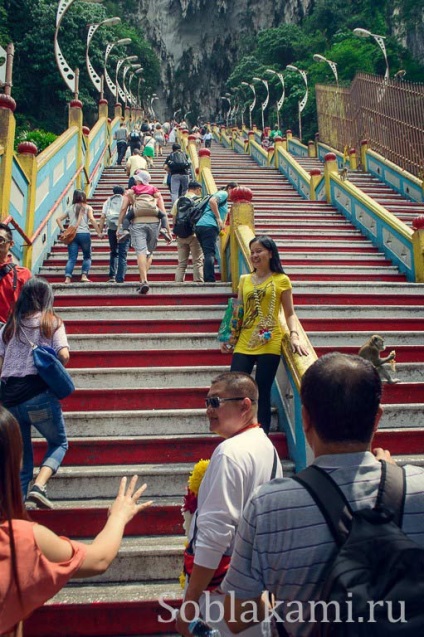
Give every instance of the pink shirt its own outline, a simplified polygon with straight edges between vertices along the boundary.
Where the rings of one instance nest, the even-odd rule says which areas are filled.
[[[159,189],[151,185],[137,184],[131,188],[136,195],[145,194],[151,195],[153,196],[157,193],[159,193]]]
[[[11,575],[11,560],[9,526],[7,522],[0,523],[0,635],[10,632],[14,626],[56,594],[69,580],[82,564],[86,554],[86,546],[81,543],[62,538],[70,543],[73,549],[73,555],[68,561],[58,563],[50,562],[43,554],[38,547],[35,540],[33,530],[35,523],[23,520],[12,520],[16,551],[16,558],[19,581],[22,594],[22,606],[19,600],[16,584]]]

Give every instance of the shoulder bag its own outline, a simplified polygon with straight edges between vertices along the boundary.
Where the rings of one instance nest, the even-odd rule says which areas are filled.
[[[32,349],[33,359],[34,364],[40,376],[49,387],[51,391],[55,394],[58,399],[63,399],[70,395],[75,390],[75,386],[71,377],[58,358],[54,349],[48,346],[38,345],[30,341],[24,330],[20,328]]]
[[[69,245],[75,238],[78,226],[80,224],[85,207],[82,207],[76,222],[76,225],[69,225],[59,236],[59,241],[65,244],[65,245]]]

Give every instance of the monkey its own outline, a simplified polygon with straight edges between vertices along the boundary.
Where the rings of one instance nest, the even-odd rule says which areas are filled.
[[[392,384],[399,382],[399,379],[393,378],[388,370],[384,366],[384,364],[395,359],[396,353],[393,349],[388,356],[384,358],[380,358],[380,352],[385,349],[384,339],[378,335],[372,335],[364,345],[360,349],[358,354],[363,358],[370,361],[377,370],[382,381],[386,381],[387,383]]]
[[[346,166],[338,171],[338,174],[340,178],[340,180],[345,181],[348,177],[348,169]]]

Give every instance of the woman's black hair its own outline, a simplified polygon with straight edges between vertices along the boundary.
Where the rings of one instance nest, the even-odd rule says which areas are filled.
[[[249,243],[249,249],[252,244],[256,242],[260,243],[263,247],[271,252],[270,266],[270,270],[277,273],[284,274],[284,272],[279,255],[277,247],[275,243],[269,236],[265,235],[260,235],[254,237]]]
[[[41,333],[49,339],[52,335],[62,323],[61,319],[56,315],[53,309],[54,296],[52,287],[46,280],[40,277],[32,277],[26,282],[22,288],[16,304],[12,313],[9,317],[3,332],[3,341],[7,344],[15,334],[18,335],[22,327],[26,328],[25,319],[39,312],[41,313],[40,322]],[[21,341],[25,342],[22,337]]]
[[[73,198],[72,203],[75,204],[82,203],[86,203],[86,195],[84,191],[76,189],[73,194]]]

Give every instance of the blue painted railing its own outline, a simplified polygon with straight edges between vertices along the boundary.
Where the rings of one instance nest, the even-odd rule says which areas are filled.
[[[304,199],[310,199],[310,176],[306,172],[289,154],[284,152],[279,148],[277,148],[277,167],[280,172],[285,175],[293,186]]]
[[[381,181],[385,183],[394,190],[399,193],[407,199],[416,202],[424,202],[424,192],[422,182],[418,178],[403,170],[380,155],[369,149],[366,152],[366,161],[367,171]]]
[[[288,138],[287,141],[287,150],[293,155],[299,157],[308,157],[308,147],[301,143],[298,139],[294,138]]]
[[[25,231],[28,202],[28,180],[16,156],[13,158],[12,171],[12,178],[9,208],[9,213],[21,228]],[[14,245],[12,249],[12,254],[21,262],[23,255],[24,240],[18,232],[13,232]]]

